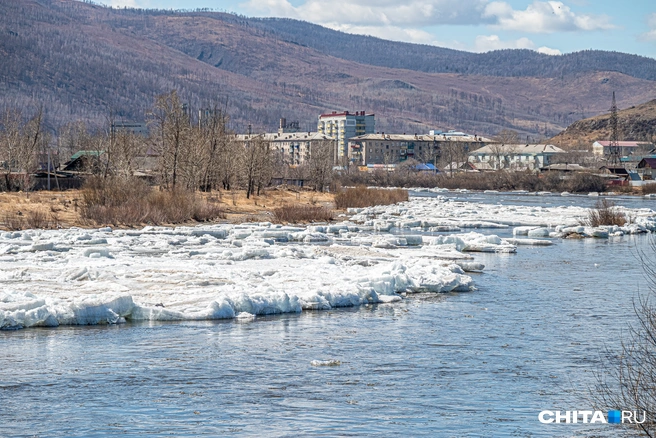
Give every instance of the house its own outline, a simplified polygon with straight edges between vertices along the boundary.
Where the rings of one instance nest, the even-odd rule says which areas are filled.
[[[641,177],[643,181],[648,180],[654,180],[656,175],[656,158],[644,158],[637,164],[637,172]]]
[[[90,172],[97,168],[100,164],[100,158],[103,153],[102,151],[79,151],[73,155],[69,161],[65,163],[62,171],[67,172]]]
[[[628,170],[622,167],[603,166],[599,168],[599,172],[598,176],[600,176],[605,179],[607,185],[628,185],[630,180],[631,180],[631,176]]]
[[[479,163],[485,163],[497,170],[503,169],[508,170],[537,170],[542,168],[551,164],[555,156],[565,153],[564,150],[553,145],[547,144],[503,144],[493,143],[469,153],[469,161],[478,167]]]
[[[654,146],[651,142],[625,141],[618,141],[616,146],[618,149],[618,156],[626,156],[644,153],[648,153]],[[610,155],[611,149],[611,141],[605,140],[601,140],[593,142],[593,155],[602,157]]]

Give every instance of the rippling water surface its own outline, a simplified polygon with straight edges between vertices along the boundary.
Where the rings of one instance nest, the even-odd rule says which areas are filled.
[[[396,434],[419,436],[617,436],[618,426],[580,425],[541,425],[536,418],[540,410],[590,409],[589,394],[604,346],[616,349],[620,333],[633,321],[632,298],[646,284],[635,253],[650,250],[650,236],[629,236],[613,239],[559,240],[551,247],[519,247],[517,255],[479,254],[475,258],[487,265],[485,272],[474,276],[479,290],[470,293],[410,296],[402,303],[270,317],[241,321],[141,324],[95,327],[66,327],[0,332],[0,436],[136,436],[140,435],[207,436],[293,436],[300,435],[391,436]],[[312,366],[313,360],[338,360],[339,366]]]

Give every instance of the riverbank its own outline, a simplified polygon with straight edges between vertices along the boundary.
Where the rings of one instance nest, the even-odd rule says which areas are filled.
[[[81,217],[82,190],[70,190],[60,192],[52,191],[20,192],[0,192],[0,229],[12,231],[26,229],[50,229],[75,227],[90,228],[98,225]],[[271,213],[273,209],[286,205],[324,206],[334,208],[334,195],[329,193],[320,193],[308,190],[284,188],[274,188],[263,191],[260,196],[254,195],[247,199],[245,190],[218,191],[210,193],[197,193],[203,200],[216,205],[224,212],[225,219],[214,221],[214,223],[226,223],[259,222],[271,220]],[[191,225],[198,222],[187,222],[179,225]],[[150,224],[135,224],[135,228]]]

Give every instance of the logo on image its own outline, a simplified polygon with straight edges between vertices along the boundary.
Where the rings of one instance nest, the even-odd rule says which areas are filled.
[[[561,411],[544,410],[539,413],[538,418],[541,423],[546,424],[558,423],[573,424],[581,423],[586,424],[645,424],[647,417],[646,411],[642,410],[609,410],[606,417],[602,411],[583,410]]]

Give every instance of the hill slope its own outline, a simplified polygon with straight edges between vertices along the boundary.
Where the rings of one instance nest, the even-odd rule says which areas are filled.
[[[331,110],[365,110],[376,113],[378,131],[423,132],[435,128],[455,128],[492,136],[503,128],[517,129],[522,135],[541,137],[553,135],[574,121],[606,110],[615,89],[621,106],[630,106],[656,96],[656,84],[641,66],[656,62],[647,58],[636,60],[630,55],[605,53],[629,65],[633,59],[638,67],[608,72],[572,67],[567,74],[531,75],[531,69],[500,71],[491,75],[495,61],[506,55],[512,64],[525,65],[552,59],[529,51],[507,51],[478,55],[426,46],[411,45],[344,34],[315,26],[321,35],[334,35],[343,47],[364,45],[360,52],[388,51],[387,58],[407,59],[403,53],[452,57],[457,72],[475,57],[478,67],[467,70],[478,74],[434,73],[441,61],[429,57],[425,65],[376,65],[376,59],[349,59],[339,53],[331,53],[309,38],[299,43],[297,29],[312,25],[300,22],[250,19],[219,13],[177,13],[166,11],[112,9],[82,2],[55,0],[4,0],[0,6],[0,107],[16,106],[31,110],[35,104],[44,103],[51,128],[77,118],[102,123],[111,109],[120,118],[143,120],[157,95],[176,89],[192,109],[214,104],[226,105],[233,119],[233,127],[243,133],[251,123],[255,129],[275,129],[279,117],[300,121],[303,129],[315,129],[317,114]],[[290,26],[286,36],[284,24]]]
[[[557,56],[551,56],[525,49],[491,51],[486,53],[473,53],[425,45],[388,41],[369,36],[347,34],[302,21],[287,19],[271,18],[273,19],[250,19],[249,22],[264,29],[269,29],[284,39],[312,48],[329,55],[361,63],[393,68],[401,68],[434,73],[453,73],[475,75],[514,77],[549,77],[553,78],[568,75],[601,71],[612,71],[643,79],[656,80],[656,59],[616,52],[589,50]]]
[[[656,99],[642,104],[618,111],[618,118],[619,140],[647,141],[656,142]],[[609,140],[611,135],[610,122],[610,111],[605,114],[578,121],[569,126],[566,130],[551,139],[554,144],[561,144],[567,147],[576,147],[580,142],[588,146],[593,142],[599,140]]]

